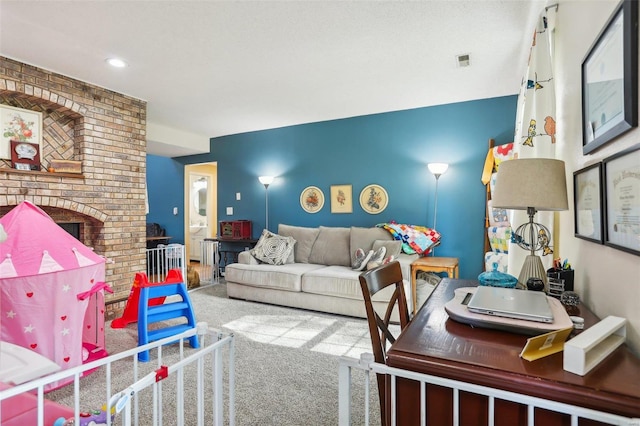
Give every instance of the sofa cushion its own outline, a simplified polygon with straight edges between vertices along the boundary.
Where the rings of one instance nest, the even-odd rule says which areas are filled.
[[[361,272],[355,271],[349,267],[339,266],[328,266],[306,272],[302,277],[302,292],[316,294],[360,300],[364,304],[359,278]],[[388,302],[394,291],[392,285],[391,287],[382,290],[374,295],[372,300],[379,301]],[[406,292],[411,289],[407,281],[405,281],[405,292],[409,300],[411,296]]]
[[[350,238],[350,244],[351,264],[353,265],[355,261],[355,251],[359,248],[363,249],[365,253],[373,249],[373,245],[376,240],[393,240],[392,235],[387,231],[381,228],[375,227],[369,228],[355,227],[351,227]]]
[[[282,224],[279,224],[278,230],[278,234],[286,237],[288,236],[293,238],[296,242],[294,249],[294,261],[297,263],[309,263],[309,256],[319,233],[319,229],[315,228],[301,227]]]
[[[255,258],[263,262],[274,265],[281,265],[285,264],[290,256],[293,252],[296,241],[291,237],[280,236],[265,229],[262,234],[256,245],[250,252]]]
[[[400,241],[392,240],[376,240],[373,244],[372,250],[376,251],[381,247],[385,247],[386,251],[385,254],[385,258],[390,256],[394,256],[394,259],[398,257],[402,250],[402,244]]]
[[[273,265],[265,264],[253,265],[235,263],[225,266],[225,281],[246,285],[253,287],[259,287],[299,292],[301,291],[301,278],[306,272],[325,267],[321,265],[317,265],[298,263],[282,265]]]
[[[339,227],[327,227],[319,226],[319,233],[309,256],[309,262],[314,264],[329,265],[351,266],[352,260],[350,250],[350,229]]]

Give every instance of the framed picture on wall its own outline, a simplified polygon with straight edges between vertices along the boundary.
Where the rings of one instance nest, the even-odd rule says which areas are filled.
[[[378,214],[385,210],[388,204],[389,199],[386,191],[382,186],[375,184],[370,184],[363,189],[360,194],[359,201],[361,206],[364,211],[370,214]]]
[[[582,114],[583,136],[583,154],[587,154],[638,125],[638,2],[634,0],[624,0],[611,17],[589,51],[582,64]]]
[[[322,208],[324,204],[324,195],[321,189],[315,186],[308,186],[301,192],[300,199],[300,204],[303,210],[308,213],[315,213],[319,212]]]
[[[42,113],[40,112],[4,105],[0,105],[0,158],[8,159],[12,159],[11,141],[30,143],[38,146],[38,153],[42,153]]]
[[[603,212],[602,205],[603,201],[602,192],[602,163],[597,163],[574,172],[574,227],[575,231],[574,235],[579,238],[602,244],[603,242]]]
[[[605,244],[612,247],[635,254],[640,256],[640,145],[636,145],[603,160],[605,212],[606,221],[605,234]]]
[[[352,195],[352,185],[332,185],[330,189],[331,205],[331,213],[352,213],[353,209],[352,204],[353,204]]]

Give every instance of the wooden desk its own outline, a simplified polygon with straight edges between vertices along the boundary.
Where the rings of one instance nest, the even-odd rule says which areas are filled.
[[[417,275],[418,271],[431,272],[439,273],[440,272],[446,272],[450,278],[459,278],[459,258],[443,257],[433,257],[425,256],[418,259],[411,263],[411,281],[412,295],[413,313],[415,316],[417,309]]]
[[[563,354],[559,353],[531,362],[518,358],[528,336],[495,330],[472,327],[450,319],[442,306],[453,297],[455,288],[478,285],[475,280],[455,280],[444,278],[388,352],[388,365],[400,368],[530,395],[632,417],[640,417],[640,359],[634,356],[624,344],[584,377],[563,371]],[[397,425],[419,424],[419,383],[397,379]],[[452,425],[452,390],[427,385],[427,424]],[[460,392],[460,425],[486,425],[488,408],[487,397]],[[495,411],[496,424],[517,425],[526,424],[526,406],[496,400]],[[536,410],[536,425],[569,425],[568,416],[552,412]],[[585,329],[597,322],[598,318],[582,305],[579,313],[585,320]]]

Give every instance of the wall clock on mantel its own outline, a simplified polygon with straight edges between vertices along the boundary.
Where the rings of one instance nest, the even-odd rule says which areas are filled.
[[[12,167],[18,170],[40,170],[40,164],[39,145],[27,142],[11,140],[10,142],[11,146],[11,153]]]

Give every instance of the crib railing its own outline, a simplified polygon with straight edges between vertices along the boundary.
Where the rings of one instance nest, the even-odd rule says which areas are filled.
[[[87,399],[97,399],[101,401],[103,412],[114,414],[95,424],[156,425],[235,425],[235,353],[233,336],[207,327],[207,323],[198,323],[197,327],[180,334],[109,356],[105,358],[0,391],[0,407],[15,403],[17,397],[28,394],[31,399],[36,401],[32,410],[37,410],[37,420],[28,424],[35,426],[52,426],[51,418],[45,424],[45,412],[49,403],[67,407],[75,413],[74,424],[79,425],[81,412],[90,412],[97,406],[87,407]],[[73,382],[66,387],[50,393],[45,397],[44,390],[47,385],[67,378],[73,378]],[[138,362],[138,353],[149,349],[155,364]],[[183,343],[196,334],[200,340],[200,349],[190,349]],[[128,385],[114,390],[114,382],[124,380]],[[162,345],[175,344],[171,351]],[[86,373],[98,369],[90,375],[80,380]],[[5,420],[0,409],[0,425]],[[165,388],[163,398],[163,382],[172,388]],[[164,404],[176,409],[173,413]]]
[[[426,412],[431,408],[425,405],[426,385],[435,385],[451,389],[453,394],[453,410],[452,414],[454,426],[458,426],[460,421],[459,392],[467,392],[486,396],[488,400],[488,415],[487,424],[491,426],[494,422],[494,409],[496,400],[509,401],[527,406],[527,424],[533,426],[535,409],[538,408],[570,415],[572,426],[578,426],[578,419],[589,419],[606,424],[634,426],[640,426],[640,418],[630,418],[582,407],[497,389],[420,373],[389,367],[384,364],[375,363],[372,354],[366,353],[359,359],[344,357],[340,358],[339,371],[339,426],[351,426],[351,416],[352,404],[351,397],[352,375],[355,371],[361,371],[365,376],[364,384],[365,402],[364,411],[365,425],[369,425],[370,417],[369,391],[376,379],[376,374],[385,374],[390,376],[390,389],[391,425],[396,425],[396,378],[402,378],[412,380],[420,383],[420,398],[422,402],[419,413],[415,413],[416,417],[419,415],[421,425],[426,425]],[[378,424],[381,419],[375,418],[373,423]]]
[[[155,248],[146,249],[147,278],[152,283],[165,281],[166,275],[170,269],[180,269],[183,279],[187,280],[185,246],[180,244],[174,244],[164,245],[160,244]]]
[[[202,284],[217,284],[219,281],[219,245],[218,241],[205,240],[200,242],[201,246],[200,280]]]

